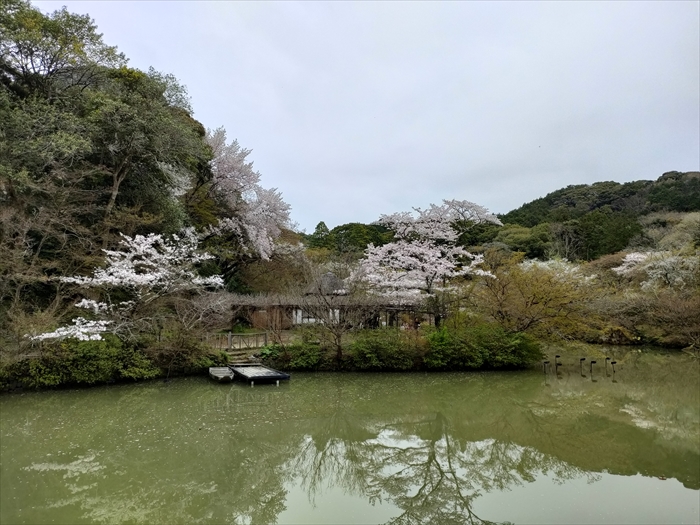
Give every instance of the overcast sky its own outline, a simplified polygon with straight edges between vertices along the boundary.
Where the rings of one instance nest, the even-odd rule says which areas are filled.
[[[172,73],[189,89],[196,118],[209,128],[222,127],[248,149],[265,187],[277,187],[291,205],[293,219],[309,233],[321,219],[330,227],[349,222],[372,222],[381,214],[440,203],[443,198],[467,199],[501,214],[568,184],[655,179],[668,170],[688,171],[700,169],[700,1],[593,2],[328,2],[78,1],[33,1],[44,12],[66,5],[71,12],[91,14],[107,44],[117,45],[134,67]]]

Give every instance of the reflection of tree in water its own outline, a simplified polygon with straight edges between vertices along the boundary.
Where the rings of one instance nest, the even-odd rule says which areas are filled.
[[[333,486],[374,503],[384,501],[400,507],[395,523],[485,523],[486,516],[474,516],[475,503],[485,492],[508,489],[546,474],[560,482],[592,472],[674,478],[697,491],[700,402],[697,360],[620,349],[616,384],[601,366],[599,383],[579,377],[577,360],[542,388],[542,373],[498,374],[390,375],[297,376],[292,388],[251,389],[233,385],[228,389],[191,379],[81,392],[46,393],[5,399],[1,429],[4,450],[13,450],[3,463],[2,515],[15,518],[21,512],[25,522],[43,523],[59,515],[62,522],[141,523],[276,523],[288,500],[289,482],[300,482],[313,502],[324,487]],[[64,477],[94,455],[87,470],[74,477]],[[39,504],[19,506],[26,497]],[[30,484],[16,484],[17,478],[30,480]]]
[[[472,442],[456,438],[446,417],[439,412],[433,419],[386,425],[376,437],[370,436],[352,416],[334,415],[317,435],[306,440],[294,465],[312,501],[323,485],[336,485],[350,493],[367,496],[373,504],[388,499],[403,511],[399,516],[391,520],[391,524],[485,524],[490,522],[476,515],[473,510],[473,501],[484,492],[502,490],[534,480],[537,474],[551,472],[559,482],[581,476],[595,477],[552,457],[510,442],[491,440]]]
[[[307,492],[313,505],[321,485],[330,485],[340,487],[348,494],[363,495],[368,474],[364,459],[365,452],[365,441],[375,436],[365,429],[355,417],[345,412],[335,412],[328,418],[322,421],[312,434],[305,437],[296,456],[290,463],[290,468],[300,476],[301,485]]]

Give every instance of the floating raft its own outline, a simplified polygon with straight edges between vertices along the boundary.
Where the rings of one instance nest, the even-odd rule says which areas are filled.
[[[291,375],[257,363],[231,363],[228,368],[232,371],[235,378],[241,379],[250,382],[252,387],[255,382],[267,382],[276,381],[278,385],[280,380],[289,380]]]
[[[209,377],[219,382],[230,382],[234,379],[234,374],[232,370],[228,367],[209,367]]]

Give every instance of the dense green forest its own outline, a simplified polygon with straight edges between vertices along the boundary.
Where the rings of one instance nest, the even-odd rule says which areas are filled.
[[[187,91],[172,74],[130,68],[126,56],[104,42],[89,16],[72,14],[64,8],[46,15],[23,0],[3,0],[0,27],[0,383],[39,386],[146,378],[205,367],[229,358],[206,343],[207,333],[251,327],[268,330],[275,342],[262,355],[288,368],[393,370],[522,367],[539,358],[542,340],[662,344],[696,351],[700,343],[700,173],[668,172],[655,181],[568,186],[499,217],[469,201],[449,200],[426,209],[380,216],[374,224],[349,223],[330,229],[322,221],[311,234],[292,231],[289,207],[275,188],[265,188],[248,157],[250,150],[227,138],[225,129],[207,129],[193,118]],[[294,309],[317,322],[296,327],[290,340],[279,332],[291,327]]]
[[[555,257],[588,261],[629,248],[657,249],[659,229],[671,230],[681,222],[687,213],[700,212],[700,172],[672,172],[662,174],[656,181],[641,180],[627,183],[605,182],[567,186],[500,216],[503,227],[484,223],[460,239],[460,245],[474,249],[498,243],[512,250],[525,253],[528,258],[545,259]],[[391,236],[380,225],[352,223],[338,226],[329,231],[325,223],[320,222],[313,234],[304,236],[308,247],[326,249],[337,254],[354,251],[361,253],[368,243],[381,244],[391,241]]]

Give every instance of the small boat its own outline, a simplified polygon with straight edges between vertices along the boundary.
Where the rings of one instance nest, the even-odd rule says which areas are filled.
[[[209,367],[209,377],[219,382],[230,382],[234,379],[234,374],[232,370],[228,367]]]

